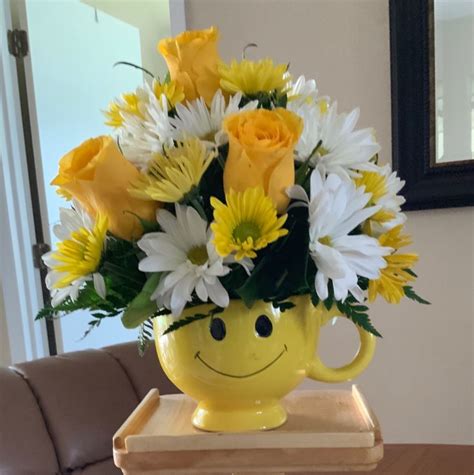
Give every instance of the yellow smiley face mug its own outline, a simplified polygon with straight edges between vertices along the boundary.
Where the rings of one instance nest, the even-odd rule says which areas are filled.
[[[375,337],[358,326],[361,347],[351,363],[339,368],[328,368],[317,355],[320,330],[331,318],[339,314],[335,307],[328,311],[322,304],[314,308],[308,295],[290,298],[296,306],[283,312],[274,308],[271,302],[257,301],[250,310],[241,300],[232,300],[227,308],[220,314],[194,322],[170,333],[163,334],[174,319],[170,316],[155,317],[154,324],[156,348],[161,365],[169,378],[181,391],[199,402],[191,420],[194,426],[207,431],[233,432],[272,429],[285,423],[287,415],[280,401],[306,377],[325,382],[342,382],[354,378],[366,368],[372,359],[375,348]],[[182,317],[199,313],[207,313],[212,305],[203,305],[185,310]]]

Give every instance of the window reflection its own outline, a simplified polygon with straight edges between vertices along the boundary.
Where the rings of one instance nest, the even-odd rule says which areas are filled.
[[[440,163],[461,161],[474,159],[474,73],[473,69],[474,41],[474,3],[463,0],[434,0],[435,70],[436,163]]]

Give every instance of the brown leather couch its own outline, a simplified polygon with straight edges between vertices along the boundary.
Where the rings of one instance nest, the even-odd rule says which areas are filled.
[[[105,348],[64,354],[15,365],[9,368],[0,368],[0,475],[48,475],[52,474],[117,475],[121,473],[112,463],[112,435],[151,388],[157,387],[162,394],[178,392],[177,388],[166,378],[158,362],[154,348],[150,347],[143,358],[139,356],[135,342]]]

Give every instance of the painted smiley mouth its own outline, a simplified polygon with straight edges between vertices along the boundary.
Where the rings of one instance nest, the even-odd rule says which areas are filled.
[[[256,371],[243,375],[237,375],[223,372],[213,367],[206,362],[200,355],[200,351],[197,351],[195,355],[195,359],[197,359],[205,366],[214,372],[221,375],[233,378],[241,379],[253,376],[262,372],[274,364],[278,360],[282,357],[284,353],[288,351],[285,343],[284,348],[273,360],[263,367]]]

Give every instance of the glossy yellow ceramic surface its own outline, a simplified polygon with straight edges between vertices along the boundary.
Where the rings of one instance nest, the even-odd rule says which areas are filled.
[[[372,358],[375,348],[375,337],[358,327],[361,343],[359,351],[352,362],[341,368],[328,368],[315,356],[321,327],[339,312],[335,309],[328,312],[321,304],[315,309],[306,295],[292,298],[296,306],[282,313],[269,303],[259,301],[249,310],[241,300],[233,300],[225,311],[214,318],[221,318],[225,326],[225,337],[217,341],[210,333],[210,318],[197,321],[168,334],[162,334],[174,319],[170,316],[155,318],[155,339],[158,356],[164,370],[171,381],[182,391],[198,401],[198,406],[193,416],[193,424],[198,428],[210,431],[241,431],[276,428],[286,422],[286,413],[279,401],[306,377],[322,381],[335,382],[352,379],[365,369]],[[256,321],[263,314],[271,320],[271,334],[261,337],[256,330]],[[205,305],[184,311],[183,316],[206,312],[214,306]]]

